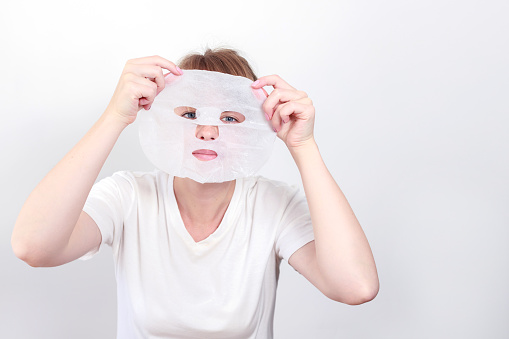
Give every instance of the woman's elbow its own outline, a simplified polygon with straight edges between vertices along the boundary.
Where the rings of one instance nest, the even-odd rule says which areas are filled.
[[[24,244],[12,238],[11,241],[11,245],[14,255],[19,259],[23,261],[29,265],[33,267],[37,267],[37,265],[34,260],[30,257],[29,252],[29,247]]]
[[[377,295],[379,291],[379,284],[378,280],[375,282],[366,284],[349,289],[346,291],[343,289],[336,289],[336,293],[330,293],[326,294],[327,297],[335,301],[343,303],[350,305],[360,305],[368,302],[374,299]]]
[[[358,295],[354,296],[346,302],[345,303],[349,305],[360,305],[371,301],[377,296],[378,292],[378,288],[373,288],[373,289],[365,291],[364,293],[359,293]]]
[[[37,251],[37,247],[32,244],[28,243],[28,242],[17,239],[13,236],[11,239],[11,246],[14,254],[18,258],[26,263],[32,267],[43,267],[47,266],[44,262],[43,258],[40,252],[42,251]]]

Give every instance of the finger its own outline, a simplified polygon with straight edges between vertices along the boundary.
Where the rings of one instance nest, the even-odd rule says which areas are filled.
[[[262,109],[271,119],[274,112],[277,108],[278,104],[296,100],[299,100],[307,97],[307,94],[305,92],[296,90],[280,89],[274,89],[264,102],[262,105]]]
[[[298,119],[300,115],[304,114],[309,110],[310,106],[299,102],[291,101],[293,102],[288,102],[280,105],[275,112],[273,117],[272,122],[274,128],[278,133],[282,128],[284,123],[286,124],[292,120],[292,116],[294,116],[294,119]]]
[[[158,87],[156,83],[153,81],[149,79],[142,77],[138,76],[132,78],[131,81],[137,84],[150,87],[154,92],[156,92]]]
[[[273,86],[274,88],[289,89],[296,89],[290,85],[278,75],[268,75],[270,76],[265,76],[261,77],[251,85],[254,88],[260,88],[264,86]]]
[[[266,97],[270,96],[269,95],[265,89],[263,88],[261,88]]]
[[[183,73],[181,69],[172,62],[166,59],[156,55],[155,56],[145,57],[133,59],[129,60],[128,63],[137,64],[148,64],[155,65],[167,70],[176,75],[182,75]]]
[[[156,83],[158,93],[164,89],[165,85],[165,81],[163,73],[161,67],[153,65],[143,65],[131,64],[126,66],[125,71],[133,73],[141,77],[146,78]]]
[[[157,94],[157,87],[155,83],[145,78],[138,78],[135,82],[133,93],[135,97],[139,99],[139,106],[144,106],[152,104]]]

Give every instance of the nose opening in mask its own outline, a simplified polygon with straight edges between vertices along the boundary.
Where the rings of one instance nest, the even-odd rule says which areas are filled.
[[[197,125],[196,128],[196,137],[201,140],[208,141],[213,141],[218,139],[219,137],[219,131],[217,126],[205,125]]]

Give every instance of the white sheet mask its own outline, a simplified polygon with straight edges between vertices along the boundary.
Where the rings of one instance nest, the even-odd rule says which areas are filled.
[[[186,177],[201,183],[223,182],[254,175],[269,158],[276,135],[270,123],[266,120],[262,105],[266,97],[262,89],[251,89],[252,79],[216,72],[197,70],[184,70],[182,76],[167,75],[165,88],[155,99],[149,111],[140,111],[138,115],[140,140],[143,151],[151,162],[159,169],[177,177]],[[214,158],[202,154],[214,152],[218,155]],[[209,150],[199,154],[193,155],[197,150]],[[235,118],[239,121],[232,123]]]

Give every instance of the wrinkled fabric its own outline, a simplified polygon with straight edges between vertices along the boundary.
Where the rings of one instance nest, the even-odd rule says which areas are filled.
[[[254,175],[269,158],[276,136],[261,107],[266,97],[262,90],[251,88],[251,79],[217,72],[198,70],[184,70],[181,76],[170,75],[166,76],[166,86],[156,98],[149,111],[141,111],[138,116],[139,134],[142,149],[150,161],[159,169],[174,176],[191,179],[201,183],[222,182]],[[197,135],[197,125],[218,127],[218,137],[213,140],[202,140]],[[239,123],[228,123],[220,119],[223,112],[239,112],[246,119]],[[217,153],[217,157],[207,161],[198,160],[192,153],[197,150],[209,150]],[[191,119],[178,115],[187,112],[182,107],[190,108],[195,118]]]

